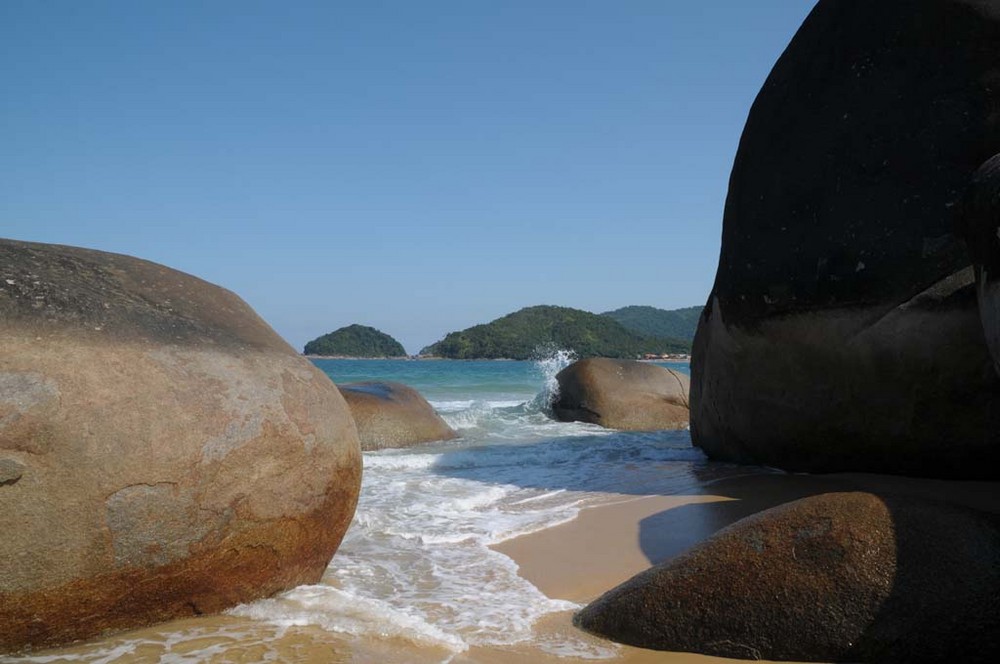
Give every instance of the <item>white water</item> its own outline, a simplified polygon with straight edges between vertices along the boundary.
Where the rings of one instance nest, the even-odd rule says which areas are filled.
[[[457,440],[406,449],[366,453],[362,491],[354,521],[320,584],[296,588],[273,598],[236,607],[228,612],[237,625],[216,628],[212,645],[190,647],[206,634],[195,627],[167,634],[155,642],[164,654],[150,661],[189,662],[216,656],[228,642],[265,647],[261,661],[272,661],[276,655],[268,645],[291,629],[304,628],[375,642],[401,640],[458,654],[471,647],[522,644],[555,656],[595,659],[615,657],[618,647],[571,633],[537,635],[534,628],[545,615],[579,608],[573,603],[550,599],[517,574],[516,562],[489,547],[505,540],[571,521],[583,507],[632,495],[683,493],[729,471],[707,461],[691,444],[687,431],[641,433],[609,431],[593,425],[555,422],[544,413],[559,370],[572,359],[557,353],[524,373],[534,382],[521,386],[509,378],[513,365],[501,363],[472,366],[475,389],[442,387],[440,374],[459,372],[454,364],[406,363],[406,371],[438,372],[428,392],[432,404],[461,436]],[[120,638],[108,643],[97,643],[83,654],[55,659],[42,655],[17,661],[118,661],[150,642]],[[488,372],[505,372],[501,388],[490,390]]]
[[[561,353],[539,363],[543,388],[535,398],[518,401],[507,399],[440,399],[430,402],[461,436],[457,441],[403,450],[386,450],[366,454],[363,486],[356,517],[321,586],[300,587],[277,598],[235,608],[231,613],[285,625],[311,624],[346,634],[398,637],[459,652],[476,645],[497,646],[533,641],[533,626],[546,614],[580,608],[571,602],[550,599],[517,574],[515,561],[489,548],[496,543],[573,520],[583,506],[608,500],[607,492],[677,492],[694,485],[690,467],[703,462],[703,454],[691,448],[687,432],[630,433],[612,432],[593,425],[554,422],[544,411],[555,385],[554,375],[573,359]],[[550,653],[578,657],[612,657],[616,647],[596,648],[590,643],[569,637],[559,642],[538,642],[536,646]]]

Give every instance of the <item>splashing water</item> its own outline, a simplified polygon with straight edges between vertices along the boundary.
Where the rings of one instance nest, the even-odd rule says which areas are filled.
[[[559,397],[559,387],[556,377],[559,372],[577,360],[575,351],[562,349],[552,346],[544,346],[536,349],[534,363],[537,371],[541,376],[543,380],[542,390],[532,402],[532,405],[547,413],[551,412],[551,404]]]

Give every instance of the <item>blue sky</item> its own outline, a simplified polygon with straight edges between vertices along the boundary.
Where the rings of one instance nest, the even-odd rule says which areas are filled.
[[[535,304],[557,304],[600,312],[634,303],[673,308],[704,303],[714,278],[728,176],[746,114],[770,68],[813,5],[813,0],[590,1],[516,0],[301,2],[175,2],[2,0],[0,9],[0,236],[97,248],[154,260],[224,286],[240,294],[294,346],[354,321],[379,327],[414,352],[448,333]]]

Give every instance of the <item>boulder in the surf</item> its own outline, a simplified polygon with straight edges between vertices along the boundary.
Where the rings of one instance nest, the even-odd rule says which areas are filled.
[[[0,518],[0,652],[45,647],[169,619],[216,611],[299,585],[318,581],[338,546],[353,515],[360,485],[361,459],[355,427],[342,397],[329,378],[297,354],[235,294],[181,272],[131,257],[77,248],[2,240],[0,244]]]
[[[589,358],[572,363],[557,374],[558,392],[551,405],[553,414],[561,421],[581,421],[600,425],[607,428],[626,430],[655,430],[684,428],[689,422],[688,394],[690,382],[685,374],[662,366],[637,361],[602,358]]]
[[[733,167],[723,221],[722,250],[715,284],[699,325],[692,356],[691,427],[693,442],[715,459],[760,463],[798,471],[860,470],[922,476],[987,479],[1000,477],[1000,377],[992,367],[975,292],[972,261],[961,232],[967,191],[982,163],[1000,150],[1000,86],[989,82],[1000,79],[1000,1],[918,0],[909,3],[820,0],[778,61],[751,108]]]
[[[996,515],[920,499],[854,492],[826,494],[798,500],[740,520],[682,555],[639,574],[588,605],[574,619],[585,630],[622,643],[647,648],[746,659],[820,661],[938,662],[942,661],[995,662],[1000,655],[1000,530]]]
[[[421,443],[452,439],[457,435],[417,390],[398,382],[382,381],[370,381],[338,385],[340,391],[348,405],[357,427],[362,449],[367,451],[388,448],[399,448]]]

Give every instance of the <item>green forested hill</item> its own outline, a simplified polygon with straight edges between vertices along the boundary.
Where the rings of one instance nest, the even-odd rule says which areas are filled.
[[[422,350],[421,355],[433,355],[455,359],[531,359],[539,348],[554,347],[574,351],[580,358],[597,356],[619,358],[634,358],[644,353],[684,353],[690,351],[690,344],[680,340],[652,339],[628,330],[611,318],[576,309],[553,306],[536,306],[523,309],[488,323],[448,334],[444,339]]]
[[[628,306],[612,311],[606,312],[600,315],[612,318],[628,329],[642,335],[661,338],[668,338],[692,341],[694,337],[697,326],[703,307],[698,306],[672,310],[664,310],[649,306]]]
[[[361,325],[354,324],[339,329],[310,341],[305,345],[304,353],[308,355],[323,355],[366,358],[398,357],[407,355],[404,347],[392,337],[374,328]]]

